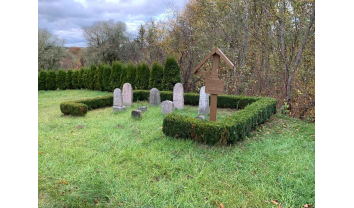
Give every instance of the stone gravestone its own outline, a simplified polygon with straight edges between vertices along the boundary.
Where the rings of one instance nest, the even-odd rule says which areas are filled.
[[[139,110],[133,110],[131,113],[132,118],[142,118],[142,112]]]
[[[173,90],[173,103],[175,108],[179,109],[183,109],[184,107],[184,102],[183,89],[183,85],[180,83],[176,83]]]
[[[113,102],[113,111],[123,111],[127,108],[124,106],[123,105],[123,98],[121,90],[118,88],[117,87],[114,91]]]
[[[125,83],[123,86],[123,105],[131,107],[130,106],[132,105],[133,99],[133,94],[132,87],[130,83]]]
[[[161,101],[160,97],[160,93],[158,89],[157,88],[153,88],[150,90],[149,103],[151,105],[160,105]]]
[[[205,115],[209,114],[210,110],[209,105],[209,94],[207,93],[205,93],[205,86],[203,86],[200,91],[199,106],[198,110],[198,114],[205,114]]]
[[[167,101],[163,101],[161,104],[161,110],[162,114],[172,113],[174,109],[174,103],[172,101],[166,100]]]
[[[142,112],[146,112],[147,110],[147,106],[141,106],[143,107],[138,107],[138,111],[139,110]]]

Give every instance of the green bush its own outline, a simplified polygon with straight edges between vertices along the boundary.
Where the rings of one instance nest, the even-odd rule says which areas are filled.
[[[127,75],[126,82],[130,83],[133,89],[135,89],[135,84],[136,72],[136,68],[133,64],[129,63],[127,66]]]
[[[103,87],[102,83],[103,71],[104,66],[101,64],[100,63],[95,73],[94,80],[94,90],[100,90],[104,89],[101,87]]]
[[[147,64],[143,63],[138,65],[136,71],[135,84],[135,88],[139,90],[146,90],[148,89],[150,73],[150,70]]]
[[[97,68],[94,64],[92,64],[90,70],[88,74],[87,81],[87,83],[88,89],[93,90],[95,89],[94,80]]]
[[[180,72],[180,68],[177,62],[174,58],[167,58],[165,64],[163,72],[163,90],[169,91],[173,90],[174,85],[181,82]]]
[[[111,91],[114,91],[115,88],[120,88],[121,85],[120,82],[122,70],[122,64],[120,62],[116,61],[114,61],[112,65],[112,68],[110,78],[110,85]]]
[[[84,86],[84,80],[83,76],[86,69],[87,68],[81,68],[78,72],[78,89],[86,88]]]
[[[66,82],[65,80],[66,84],[66,88],[69,89],[73,89],[72,80],[73,72],[72,70],[68,70],[66,74]]]
[[[79,100],[75,101],[64,102],[60,104],[60,109],[63,114],[68,115],[78,116],[82,116],[86,114],[88,110],[105,107],[114,105],[113,104],[113,97],[114,96],[110,95],[108,96],[98,97],[96,98]]]
[[[120,80],[120,84],[119,88],[122,89],[122,86],[126,83],[128,82],[127,71],[127,67],[126,65],[122,65],[121,75]]]
[[[79,71],[77,70],[75,70],[72,75],[72,83],[73,89],[79,89],[78,82],[78,77]]]
[[[49,74],[45,71],[40,71],[39,77],[38,80],[38,90],[47,90],[46,84],[47,80],[47,74]]]
[[[56,80],[56,75],[55,71],[49,71],[47,75],[46,84],[47,91],[48,90],[55,90],[57,89]]]
[[[59,70],[56,78],[57,87],[61,90],[65,90],[66,88],[66,75],[67,73],[63,70]]]
[[[155,88],[162,90],[163,89],[162,85],[163,75],[163,67],[159,64],[156,62],[154,62],[152,66],[151,73],[150,72],[149,87],[150,89]]]
[[[103,72],[102,80],[103,90],[106,91],[112,91],[110,85],[110,77],[112,69],[111,66],[107,65],[104,65]]]

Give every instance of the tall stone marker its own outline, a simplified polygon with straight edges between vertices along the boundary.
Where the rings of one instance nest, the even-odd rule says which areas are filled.
[[[132,87],[130,83],[125,83],[123,86],[123,105],[131,107],[130,106],[132,105],[133,99],[133,94]]]
[[[157,88],[153,88],[150,90],[149,103],[150,105],[155,106],[160,105],[161,103],[160,93],[158,89]]]
[[[113,100],[113,111],[123,111],[127,108],[124,106],[123,105],[123,98],[121,90],[118,88],[117,87],[114,91]]]
[[[167,101],[163,101],[161,104],[161,110],[162,114],[172,113],[174,109],[174,103],[172,101],[166,100]]]
[[[183,109],[184,107],[184,100],[183,89],[183,85],[180,83],[176,83],[173,89],[173,103],[175,108],[179,109]]]
[[[201,114],[208,115],[210,111],[209,104],[209,94],[207,93],[205,93],[205,86],[203,86],[200,91],[199,103],[198,114]]]
[[[210,121],[216,121],[217,101],[217,95],[223,93],[223,80],[219,80],[218,77],[218,68],[220,60],[220,58],[224,60],[227,65],[232,69],[234,65],[225,55],[220,49],[216,47],[193,69],[192,74],[203,75],[205,76],[205,92],[211,94],[210,109]],[[212,71],[198,71],[205,62],[212,57],[213,61],[212,62]]]

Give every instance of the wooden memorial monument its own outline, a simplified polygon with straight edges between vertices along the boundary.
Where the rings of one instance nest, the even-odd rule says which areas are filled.
[[[211,94],[210,109],[210,121],[216,121],[217,101],[217,95],[219,94],[223,94],[223,87],[224,81],[218,79],[218,68],[220,60],[220,57],[224,60],[229,67],[232,68],[234,67],[233,63],[228,59],[220,49],[216,47],[194,68],[192,74],[203,75],[205,76],[205,92]],[[212,67],[212,71],[202,72],[204,71],[198,71],[200,68],[210,57],[213,57]]]

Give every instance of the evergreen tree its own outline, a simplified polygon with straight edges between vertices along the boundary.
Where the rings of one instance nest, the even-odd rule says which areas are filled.
[[[78,72],[78,89],[84,88],[83,85],[83,73],[85,69],[86,68],[81,68]]]
[[[121,90],[123,86],[126,82],[127,84],[127,67],[126,65],[122,65],[121,75],[120,80],[120,88]]]
[[[132,88],[135,89],[136,89],[135,84],[136,72],[136,68],[133,64],[129,63],[127,66],[127,79],[126,81],[131,84]]]
[[[93,90],[94,90],[94,78],[96,73],[97,67],[93,64],[92,63],[91,67],[90,71],[89,71],[87,79],[88,83],[88,89]]]
[[[104,91],[111,91],[110,84],[110,77],[112,69],[111,66],[107,65],[104,65],[103,72],[102,80],[103,88]]]
[[[38,90],[47,90],[46,84],[47,76],[48,73],[45,71],[41,71],[39,75],[38,82]]]
[[[151,72],[150,74],[149,87],[150,89],[155,88],[160,89],[158,90],[163,90],[162,84],[163,78],[163,67],[159,64],[156,62],[154,62],[152,66]]]
[[[55,71],[49,71],[47,77],[46,82],[46,86],[47,90],[55,90],[57,89],[56,80],[56,75]]]
[[[63,70],[59,70],[56,78],[57,87],[61,90],[65,90],[66,88],[66,75],[67,73]]]
[[[94,78],[94,90],[103,90],[102,80],[103,74],[103,70],[104,66],[101,64],[100,63],[96,71]]]
[[[163,89],[167,91],[172,91],[175,84],[181,82],[180,72],[180,68],[177,62],[174,58],[167,58],[165,64],[163,74]]]
[[[112,68],[110,78],[110,85],[111,91],[114,91],[115,88],[119,88],[121,84],[120,80],[122,71],[122,64],[120,62],[116,61],[114,61],[112,65]]]
[[[66,74],[66,88],[69,89],[73,89],[72,80],[73,71],[72,70],[68,70]]]
[[[146,90],[148,89],[150,73],[150,70],[147,64],[143,63],[138,65],[136,70],[135,85],[136,86],[135,88],[139,90]]]
[[[76,69],[73,73],[72,78],[72,83],[73,89],[78,89],[79,88],[78,85],[78,75],[79,71],[77,70]]]

